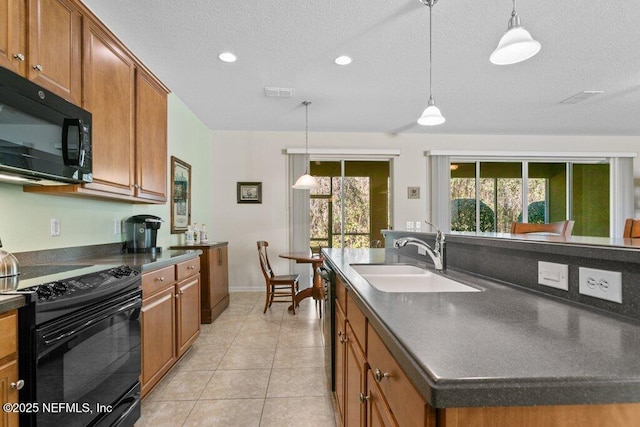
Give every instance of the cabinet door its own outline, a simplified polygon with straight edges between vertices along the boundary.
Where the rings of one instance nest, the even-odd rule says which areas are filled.
[[[335,393],[340,419],[344,425],[345,403],[345,368],[346,346],[346,322],[344,314],[339,304],[336,302],[335,309],[335,335],[334,339],[335,363],[335,370],[334,374],[335,378]]]
[[[94,182],[85,186],[89,188],[134,196],[134,157],[135,153],[134,140],[134,107],[135,103],[134,88],[135,68],[133,60],[119,47],[117,43],[93,23],[86,18],[84,34],[84,108],[92,113],[93,176]]]
[[[18,368],[16,360],[13,360],[1,366],[0,367],[0,398],[3,403],[18,403],[18,390],[14,385],[12,388],[12,383],[16,383],[18,379]],[[18,426],[18,412],[6,412],[4,410],[0,412],[0,427]]]
[[[365,402],[362,398],[366,392],[366,359],[355,339],[354,332],[351,327],[349,321],[346,322],[346,336],[345,379],[345,427],[366,426],[366,407]]]
[[[166,289],[143,301],[142,312],[142,370],[141,379],[143,396],[156,384],[175,362],[176,358],[176,332],[175,327],[176,323],[175,302],[175,286],[171,285]]]
[[[228,257],[227,246],[214,248],[212,263],[213,261],[214,277],[214,282],[211,290],[212,306],[214,306],[222,300],[228,295]]]
[[[176,303],[177,309],[177,356],[180,357],[191,345],[199,335],[200,331],[200,275],[199,274],[176,284],[177,294]]]
[[[167,93],[155,82],[153,78],[138,68],[136,80],[136,172],[135,195],[140,198],[163,202],[167,200]]]
[[[82,16],[70,0],[29,0],[28,39],[28,78],[34,82],[77,105],[81,105],[82,78],[81,67]]]
[[[380,390],[371,373],[371,370],[367,370],[367,389],[368,403],[367,418],[370,427],[397,427],[398,425],[393,416]]]
[[[0,66],[7,68],[25,77],[26,69],[26,0],[0,0]]]

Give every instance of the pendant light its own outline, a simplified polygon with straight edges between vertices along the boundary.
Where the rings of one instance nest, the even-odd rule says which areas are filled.
[[[426,126],[432,126],[444,123],[446,120],[442,115],[439,109],[435,104],[435,101],[432,94],[432,7],[438,0],[419,0],[425,5],[429,6],[429,87],[430,95],[427,108],[424,111],[421,116],[417,121],[418,124]]]
[[[513,0],[513,8],[512,15],[508,24],[508,30],[501,38],[497,47],[490,56],[490,60],[493,64],[500,65],[508,65],[524,61],[532,57],[538,53],[541,47],[540,43],[532,38],[529,32],[522,27],[520,23],[520,18],[516,10],[516,0]]]
[[[311,103],[311,101],[303,101],[302,103],[305,107],[305,121],[306,125],[305,130],[305,143],[306,165],[306,172],[301,176],[298,179],[292,187],[293,189],[306,190],[314,189],[319,187],[317,180],[309,174],[309,164],[308,141],[308,107]]]

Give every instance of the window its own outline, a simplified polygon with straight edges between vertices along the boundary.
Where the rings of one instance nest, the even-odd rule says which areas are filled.
[[[320,188],[310,191],[310,247],[338,247],[365,248],[370,246],[371,241],[383,239],[379,231],[388,228],[389,220],[389,161],[313,161],[309,172],[319,180]]]
[[[488,231],[509,233],[511,222],[547,223],[571,219],[575,221],[573,234],[587,236],[609,236],[610,216],[610,168],[608,162],[581,163],[577,162],[495,161],[456,162],[452,160],[450,170],[451,177],[450,184],[451,221],[450,226],[452,231]]]

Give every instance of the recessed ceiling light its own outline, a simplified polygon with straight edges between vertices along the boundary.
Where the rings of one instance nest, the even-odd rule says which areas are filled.
[[[224,62],[231,63],[236,61],[238,59],[237,58],[233,53],[229,52],[224,52],[218,55],[219,59],[223,61]]]
[[[352,58],[348,56],[344,55],[338,57],[333,61],[338,65],[348,65],[352,62]]]

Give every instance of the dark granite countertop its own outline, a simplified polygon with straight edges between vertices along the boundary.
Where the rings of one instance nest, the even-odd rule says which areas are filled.
[[[420,265],[415,259],[403,257],[393,250],[377,249],[324,249],[330,265],[347,281],[354,293],[355,299],[419,391],[430,405],[437,408],[447,407],[588,404],[626,402],[640,402],[640,322],[512,286],[497,283],[450,269],[445,274],[450,277],[482,288],[484,292],[446,293],[389,293],[378,291],[349,266],[354,263],[406,263]]]
[[[22,295],[0,294],[0,314],[4,313],[11,310],[19,308],[25,305],[26,301],[25,302],[25,297],[26,296]]]
[[[202,251],[195,248],[192,250],[178,250],[166,249],[161,252],[152,254],[138,253],[128,253],[108,255],[102,255],[95,257],[90,257],[73,260],[73,263],[77,263],[84,262],[92,264],[125,264],[137,269],[142,272],[158,269],[194,258],[200,255]]]

